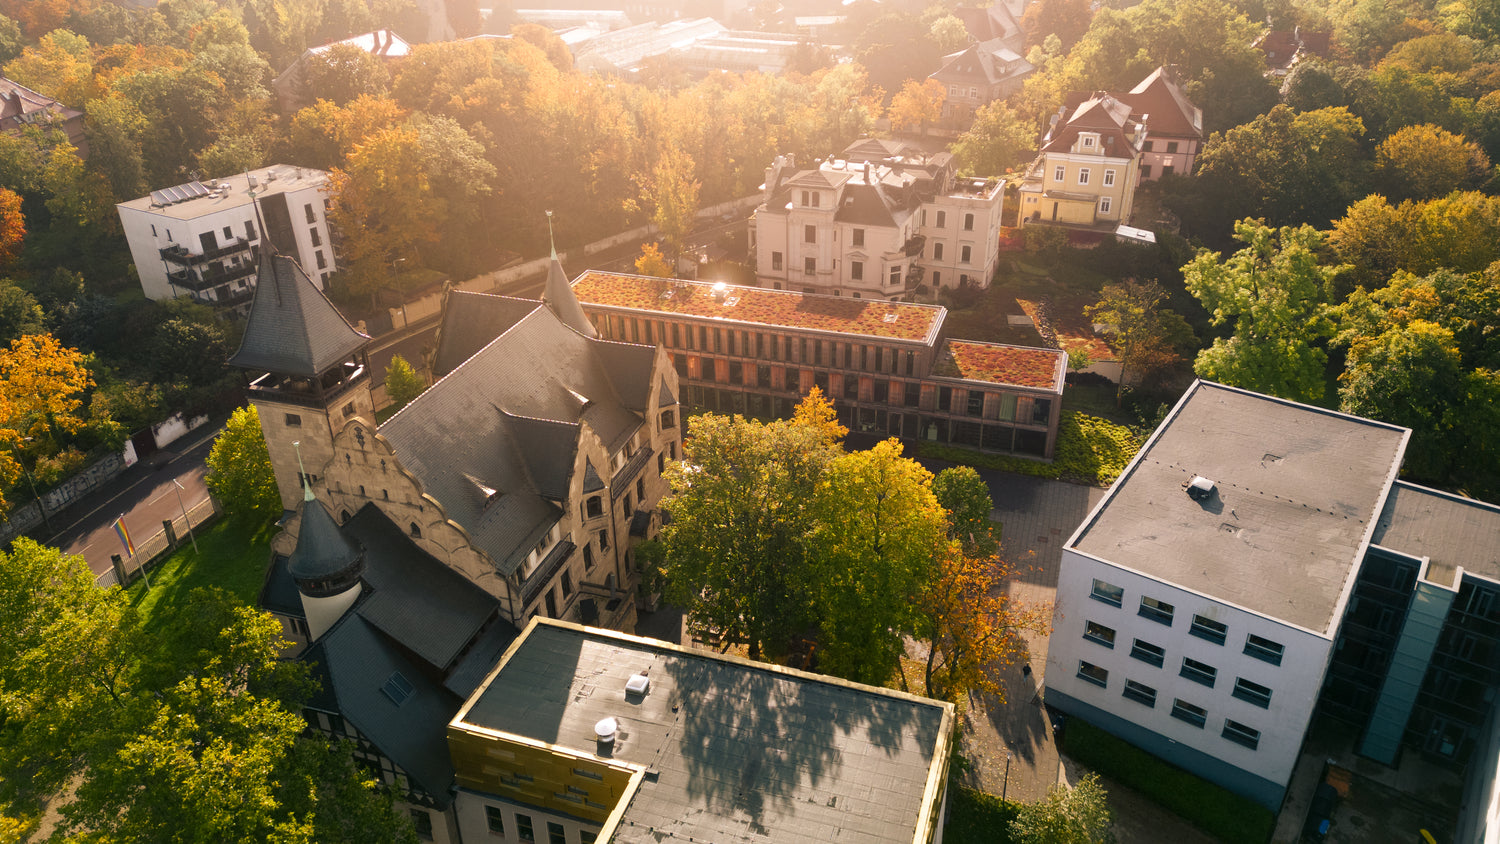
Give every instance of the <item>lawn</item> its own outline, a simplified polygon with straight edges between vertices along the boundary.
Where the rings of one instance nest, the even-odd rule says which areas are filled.
[[[1275,822],[1274,814],[1257,803],[1212,784],[1077,718],[1070,718],[1063,735],[1062,750],[1072,759],[1131,788],[1211,834],[1231,844],[1262,844],[1270,838]]]
[[[127,589],[131,602],[141,614],[149,630],[155,613],[180,602],[195,588],[213,586],[223,589],[248,605],[256,603],[270,557],[269,541],[280,529],[273,523],[253,524],[231,517],[224,517],[197,535],[197,551],[190,542],[149,571],[150,589],[139,579]]]

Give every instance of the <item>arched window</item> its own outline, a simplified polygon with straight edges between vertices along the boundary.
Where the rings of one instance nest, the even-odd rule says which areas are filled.
[[[367,497],[366,490],[364,485],[359,485],[359,495],[362,497]]]
[[[422,533],[420,528],[415,522],[411,522],[409,529],[410,535],[414,538],[422,538]]]
[[[347,523],[350,519],[350,513],[346,509],[341,511],[341,523]]]

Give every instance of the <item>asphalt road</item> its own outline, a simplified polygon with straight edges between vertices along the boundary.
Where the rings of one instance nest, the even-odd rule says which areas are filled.
[[[138,548],[146,538],[161,532],[163,520],[180,517],[183,504],[189,509],[209,498],[204,481],[206,459],[219,429],[192,431],[167,449],[127,470],[115,483],[77,503],[51,521],[58,532],[43,543],[61,548],[65,553],[84,556],[95,575],[111,569],[111,554],[123,554],[122,546],[112,527],[114,520],[122,515]],[[183,485],[180,506],[174,479]]]

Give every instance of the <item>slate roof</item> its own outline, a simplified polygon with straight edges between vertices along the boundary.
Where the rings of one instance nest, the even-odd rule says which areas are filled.
[[[288,559],[280,555],[275,555],[267,571],[258,599],[257,606],[277,614],[300,618],[305,617],[300,592],[288,569]]]
[[[988,85],[1029,73],[1035,69],[1032,64],[1004,45],[999,38],[973,44],[962,50],[946,56],[944,65],[930,77],[945,82],[975,81]]]
[[[288,572],[294,580],[314,580],[331,577],[347,570],[359,560],[362,550],[341,531],[325,507],[309,494],[301,510],[302,516],[297,545],[288,560]]]
[[[45,112],[61,120],[69,120],[83,116],[83,112],[70,107],[51,97],[44,95],[8,78],[0,76],[0,132],[14,132],[36,119],[37,112]]]
[[[455,369],[533,310],[542,305],[542,301],[478,293],[452,289],[447,296],[437,337],[437,347],[432,366],[435,376],[441,378]]]
[[[354,606],[302,656],[324,685],[310,706],[339,713],[407,774],[422,791],[446,807],[454,773],[446,748],[446,726],[481,672],[469,660],[489,659],[489,668],[519,632],[499,616],[497,600],[415,545],[375,504],[369,503],[338,529],[345,541],[366,548],[365,588]],[[382,690],[397,671],[413,689],[410,697],[399,703]],[[472,641],[474,645],[461,661],[457,657]],[[444,685],[444,671],[456,662]]]
[[[620,725],[610,761],[648,771],[636,788],[620,797],[626,806],[609,840],[629,844],[661,841],[912,842],[920,824],[933,813],[952,720],[951,704],[604,631],[538,619],[496,673],[467,702],[453,723],[457,730],[472,725],[558,746],[564,752],[589,757],[597,751],[593,725],[604,717],[615,717]],[[646,672],[651,684],[645,696],[625,698],[624,683],[635,672]]]
[[[371,339],[355,329],[312,282],[295,260],[284,255],[263,253],[250,313],[240,347],[229,360],[230,365],[249,370],[309,378],[314,378],[349,360]]]
[[[1399,466],[1409,432],[1404,428],[1201,381],[1195,383],[1066,546],[1082,553],[1330,638],[1341,616],[1335,611],[1362,557]],[[1203,503],[1188,497],[1183,486],[1196,475],[1215,481],[1216,493]]]
[[[425,491],[441,502],[446,512],[507,575],[518,569],[542,534],[563,514],[554,501],[565,500],[578,443],[578,424],[587,423],[606,444],[622,443],[644,422],[631,407],[644,407],[655,348],[590,338],[568,327],[549,308],[534,308],[382,426],[379,432],[391,442],[405,467],[421,480]],[[498,493],[490,497],[477,496],[467,474]]]
[[[1202,123],[1202,110],[1190,102],[1167,68],[1159,67],[1127,94],[1118,95],[1120,100],[1129,104],[1135,117],[1145,119],[1149,133],[1154,137],[1167,136],[1199,139],[1203,138]]]
[[[962,21],[970,37],[978,43],[998,39],[1012,42],[1019,38],[1024,38],[1024,33],[1017,19],[1003,3],[995,3],[990,6],[982,8],[970,7],[955,8],[952,13]]]
[[[562,322],[587,337],[598,337],[597,331],[587,318],[572,291],[570,284],[554,250],[552,254],[542,299],[557,315]]]
[[[1126,158],[1134,157],[1135,147],[1126,130],[1132,110],[1129,104],[1105,92],[1096,92],[1074,108],[1052,129],[1044,140],[1042,152],[1069,152],[1077,140],[1080,132],[1095,132],[1101,135],[1101,145],[1108,155]]]

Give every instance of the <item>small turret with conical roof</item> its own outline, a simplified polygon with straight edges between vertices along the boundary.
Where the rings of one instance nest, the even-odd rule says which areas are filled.
[[[345,536],[326,509],[314,496],[310,486],[304,482],[304,495],[297,545],[288,559],[288,572],[298,587],[311,640],[315,641],[345,613],[359,596],[365,564],[364,551],[359,545]]]
[[[551,261],[542,299],[560,320],[573,329],[588,337],[598,337],[598,332],[585,314],[564,272],[557,254],[554,239],[551,246]],[[549,240],[552,240],[552,211],[547,211],[549,230]]]

